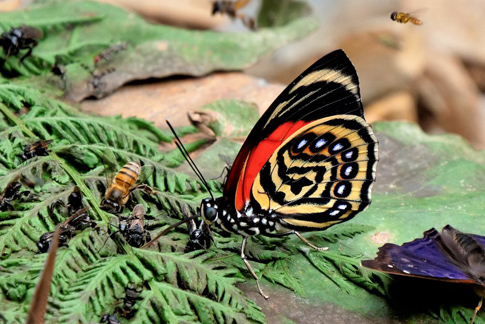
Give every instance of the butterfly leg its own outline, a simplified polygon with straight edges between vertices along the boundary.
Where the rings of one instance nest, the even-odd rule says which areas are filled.
[[[477,313],[480,309],[482,306],[483,301],[483,297],[482,296],[479,302],[479,303],[475,309],[475,310],[472,317],[470,324],[473,324],[475,318]]]
[[[261,288],[259,279],[255,273],[253,269],[248,261],[246,256],[245,254],[245,250],[247,241],[247,237],[244,237],[242,242],[241,249],[241,258],[244,262],[247,268],[250,272],[253,277],[256,281],[258,289],[260,294],[263,298],[267,299],[270,297],[266,295],[265,295]]]
[[[300,232],[294,231],[294,235],[295,233],[304,243],[308,245],[314,249],[318,251],[324,251],[328,250],[328,247],[319,247],[315,245],[310,242],[299,233]]]

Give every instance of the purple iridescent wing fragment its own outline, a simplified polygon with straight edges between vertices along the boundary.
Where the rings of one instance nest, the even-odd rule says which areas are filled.
[[[410,242],[405,243],[401,246],[388,243],[379,248],[377,256],[374,260],[362,260],[362,266],[373,269],[393,274],[439,280],[448,281],[454,281],[474,283],[465,273],[458,268],[442,249],[442,243],[440,233],[433,228],[425,232],[423,238],[414,240]]]

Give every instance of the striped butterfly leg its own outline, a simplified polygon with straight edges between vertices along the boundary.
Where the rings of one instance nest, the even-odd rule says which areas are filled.
[[[483,301],[483,297],[481,297],[479,303],[475,309],[472,317],[471,320],[470,324],[473,324],[476,316],[477,312],[481,309]]]
[[[293,231],[293,234],[298,235],[296,236],[306,244],[314,249],[318,251],[325,251],[329,249],[328,247],[319,247],[315,245],[310,242],[305,238],[298,232],[297,231]]]
[[[244,262],[247,268],[250,272],[253,277],[256,281],[259,293],[264,299],[268,299],[269,297],[268,295],[264,294],[260,285],[260,282],[258,277],[254,271],[247,258],[245,254],[245,250],[247,241],[247,237],[244,237],[242,242],[241,249],[241,258]]]

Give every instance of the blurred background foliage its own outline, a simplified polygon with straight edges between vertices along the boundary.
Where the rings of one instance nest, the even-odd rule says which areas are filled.
[[[482,93],[485,89],[485,22],[485,3],[480,0],[467,0],[457,3],[453,1],[431,0],[424,3],[418,0],[391,0],[383,2],[378,0],[359,2],[349,0],[333,1],[307,0],[319,17],[319,30],[302,40],[283,47],[247,69],[246,73],[277,83],[287,84],[305,68],[324,54],[336,48],[343,48],[356,66],[361,80],[363,101],[366,108],[366,117],[371,122],[381,120],[404,120],[418,123],[426,132],[434,134],[446,132],[456,133],[464,137],[477,149],[485,149],[485,130],[483,126],[485,101]],[[221,15],[211,16],[212,4],[211,0],[142,0],[138,1],[122,0],[100,0],[124,7],[141,15],[151,22],[203,30],[211,29],[219,31],[240,33],[249,32],[240,20]],[[260,27],[267,25],[279,26],[292,18],[278,13],[293,12],[298,16],[300,8],[287,8],[295,5],[288,1],[270,0],[253,0],[240,11],[248,16],[255,17]],[[423,25],[400,24],[390,20],[389,15],[393,10],[410,13],[422,21]],[[14,10],[28,5],[33,0],[7,0],[0,2],[0,11]]]
[[[368,120],[372,122],[379,120],[405,120],[417,123],[426,131],[433,134],[447,132],[459,134],[465,138],[477,149],[485,148],[484,106],[485,72],[485,2],[478,0],[451,1],[433,0],[424,2],[417,0],[370,0],[363,2],[347,0],[331,1],[307,0],[319,17],[319,29],[304,40],[285,46],[247,70],[249,74],[274,82],[286,84],[299,74],[302,70],[324,54],[336,48],[343,48],[356,66],[362,85],[362,94]],[[210,16],[211,1],[196,0],[163,1],[155,0],[105,0],[138,12],[151,21],[198,29],[213,29],[221,31],[242,32],[248,31],[241,21],[222,16]],[[257,22],[262,26],[269,21],[277,25],[274,17],[281,17],[277,10],[286,11],[287,1],[272,0],[266,1],[253,0],[241,11],[248,15],[258,17]],[[408,12],[423,21],[423,25],[400,24],[390,20],[389,14],[394,11]]]

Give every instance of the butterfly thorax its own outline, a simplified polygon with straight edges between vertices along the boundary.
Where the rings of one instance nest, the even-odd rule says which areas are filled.
[[[275,235],[279,228],[278,218],[272,210],[256,210],[248,203],[242,211],[236,210],[233,202],[224,197],[213,199],[204,199],[201,204],[201,215],[206,222],[227,231],[245,236],[264,235]]]

